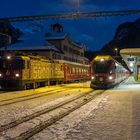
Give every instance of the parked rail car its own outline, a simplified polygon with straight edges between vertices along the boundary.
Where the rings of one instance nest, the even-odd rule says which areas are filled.
[[[58,60],[60,64],[61,63],[63,64],[64,72],[64,83],[66,83],[76,81],[82,81],[80,80],[85,81],[90,80],[91,76],[91,69],[90,65],[83,64],[67,61],[63,60]]]
[[[129,74],[129,71],[125,68],[119,63],[114,59],[110,56],[106,55],[104,56],[100,56],[94,57],[96,58],[92,61],[91,68],[92,70],[91,83],[90,87],[93,88],[109,88],[114,86],[127,78],[128,78]]]
[[[62,64],[53,61],[45,58],[33,56],[8,56],[6,57],[1,57],[0,60],[0,84],[3,89],[11,90],[14,89],[23,89],[36,88],[42,86],[49,85],[47,84],[58,82],[62,82],[64,79],[64,73],[62,68]]]
[[[85,80],[89,80],[90,78],[90,67],[87,65],[83,65],[78,63],[74,63],[67,61],[50,60],[46,58],[34,56],[7,56],[5,57],[1,57],[0,60],[0,84],[3,89],[10,90],[35,88],[47,85],[59,83],[64,83],[72,81]]]

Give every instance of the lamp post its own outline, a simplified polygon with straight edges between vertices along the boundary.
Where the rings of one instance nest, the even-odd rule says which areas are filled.
[[[77,0],[76,4],[77,2],[77,13],[81,12],[80,11],[80,0]]]
[[[115,48],[115,56],[117,57],[118,52],[118,48]]]
[[[77,13],[81,12],[80,11],[80,0],[77,0]]]

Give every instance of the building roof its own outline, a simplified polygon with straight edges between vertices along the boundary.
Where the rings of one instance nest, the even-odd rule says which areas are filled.
[[[64,40],[67,36],[71,39],[70,34],[63,32],[50,32],[52,33],[47,33],[46,36],[46,40]],[[82,48],[83,48],[83,44],[81,43],[76,42],[72,41],[71,42],[71,44],[77,47]]]
[[[84,48],[84,45],[82,43],[76,42],[72,42],[73,45],[80,48]]]
[[[52,32],[50,33],[46,33],[46,39],[49,40],[64,40],[66,37],[67,36],[71,37],[70,36],[68,33],[62,32]]]
[[[120,53],[126,55],[140,55],[140,48],[128,48],[120,50]]]
[[[7,46],[6,50],[14,51],[15,49],[15,51],[22,50],[52,50],[60,52],[55,46],[46,41],[43,33],[29,33],[25,34],[19,38],[17,43],[13,44]],[[4,48],[4,47],[0,49],[2,50],[6,49]]]

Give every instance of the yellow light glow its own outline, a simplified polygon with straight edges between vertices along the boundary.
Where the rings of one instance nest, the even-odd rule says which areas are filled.
[[[7,59],[10,60],[11,58],[11,56],[7,56]]]
[[[101,58],[100,61],[103,62],[104,60],[104,58]]]
[[[14,75],[17,77],[19,77],[19,74],[17,73]]]

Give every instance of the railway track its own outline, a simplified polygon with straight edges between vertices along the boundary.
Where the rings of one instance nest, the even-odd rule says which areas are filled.
[[[45,92],[43,93],[48,92],[50,92],[58,89],[62,89],[63,88],[59,87],[58,88],[46,90],[42,92],[40,92],[38,93],[36,89],[35,89],[33,93],[28,94],[26,93],[23,95],[22,96],[20,95],[15,97],[11,96],[13,97],[6,99],[0,99],[0,102],[5,101],[6,101],[19,98],[26,97],[38,94],[41,93]],[[9,92],[5,91],[0,91],[0,93],[4,93],[9,95],[10,94],[15,94],[15,92],[17,93],[17,96],[18,94],[18,92],[20,92],[22,91],[8,91]],[[22,93],[23,92],[25,91],[23,89]],[[27,91],[29,90],[25,90],[26,91]],[[30,92],[30,89],[29,91]]]
[[[46,91],[38,93],[26,95],[27,96],[22,96],[10,99],[2,100],[0,102],[0,107],[3,106],[12,104],[25,101],[37,98],[51,95],[59,93],[65,91],[67,91],[67,89],[63,89],[57,90],[56,89],[54,90]]]
[[[21,140],[25,140],[31,137],[37,133],[41,131],[45,128],[46,128],[70,113],[84,105],[95,98],[98,95],[102,94],[105,91],[101,90],[96,90],[98,91],[92,91],[85,93],[83,93],[72,98],[66,100],[57,104],[51,106],[51,107],[35,112],[32,114],[7,124],[0,127],[0,134],[1,138],[7,140],[5,139]]]
[[[29,94],[25,93],[25,95],[20,96],[22,95],[20,95],[16,97],[11,96],[13,97],[6,99],[0,99],[0,106],[7,105],[8,105],[8,101],[10,105],[10,101],[11,103],[11,104],[16,102],[17,99],[17,102],[24,101],[25,100],[32,99],[33,96],[33,98],[36,97],[34,98],[41,97],[40,95],[45,94],[43,93],[48,93],[48,95],[53,94],[55,94],[56,89],[58,92],[63,91],[65,91],[67,89],[67,90],[73,88],[71,87],[67,87],[67,85],[63,85],[61,86],[60,86],[54,89],[46,90],[42,92],[40,92],[34,91],[34,92]],[[4,94],[3,93],[7,94],[11,94],[11,95],[15,93],[13,92],[0,91],[0,94]],[[77,89],[80,87],[76,87]],[[64,89],[65,87],[65,90]]]

